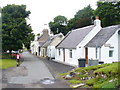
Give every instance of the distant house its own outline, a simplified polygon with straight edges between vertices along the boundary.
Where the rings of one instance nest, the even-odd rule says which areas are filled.
[[[44,33],[38,38],[38,48],[37,46],[38,50],[38,54],[36,55],[41,56],[45,55],[42,53],[45,53],[44,49],[42,47],[47,40],[48,40],[50,36],[48,32],[48,29],[44,29],[42,32]]]
[[[102,28],[95,36],[92,40],[89,40],[91,41],[84,46],[86,47],[88,51],[87,50],[88,58],[89,59],[91,59],[96,60],[96,59],[100,61],[104,61],[102,62],[107,63],[115,62],[119,60],[120,60],[120,25],[113,25],[115,26],[111,26],[104,28]]]
[[[38,44],[39,46],[37,39],[38,41],[38,36],[36,34],[34,41],[31,42],[30,49],[32,54],[37,55],[38,51]]]
[[[100,31],[102,27],[101,26],[101,22],[97,17],[95,21],[94,20],[94,25],[89,26],[77,29],[70,31],[60,43],[56,46],[57,50],[55,59],[56,61],[68,64],[75,66],[78,66],[78,59],[81,58],[86,58],[86,66],[88,63],[88,57],[86,53],[87,49],[84,47],[96,34]]]
[[[52,36],[47,40],[49,41],[46,41],[42,47],[44,48],[45,54],[44,52],[44,57],[55,58],[56,47],[55,49],[56,45],[58,45],[58,42],[59,44],[64,37],[65,36],[61,33],[59,34],[57,34]]]
[[[44,29],[42,32],[41,36],[37,36],[36,34],[35,39],[32,43],[31,41],[31,53],[36,55],[39,56],[43,56],[44,50],[42,47],[44,43],[48,40],[50,36],[48,32],[48,29]]]

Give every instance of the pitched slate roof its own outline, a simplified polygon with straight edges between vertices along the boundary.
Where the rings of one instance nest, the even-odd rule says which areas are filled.
[[[48,40],[50,36],[49,37],[48,31],[49,30],[45,29],[43,30],[43,34],[39,37],[38,42],[40,47],[43,46],[44,43]]]
[[[73,30],[65,36],[65,37],[57,46],[57,48],[76,48],[76,47],[85,37],[94,27],[92,24],[91,26],[89,26],[77,29]]]
[[[53,36],[49,37],[49,39],[44,43],[42,47],[46,47],[50,45],[50,43],[57,37],[59,37],[64,34],[59,33],[61,34],[57,34]]]
[[[119,27],[120,29],[120,25],[113,25],[115,26],[111,26],[104,28],[103,28],[94,36],[96,37],[92,37],[94,38],[88,43],[87,43],[85,47],[100,47],[104,45],[115,33],[118,29]]]
[[[50,36],[52,37],[48,37],[50,38],[44,43],[42,47],[47,47],[52,41],[55,37],[56,36]]]

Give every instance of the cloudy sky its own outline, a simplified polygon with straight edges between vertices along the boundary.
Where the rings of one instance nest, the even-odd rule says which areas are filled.
[[[90,4],[94,10],[97,6],[96,5],[97,0],[0,0],[0,6],[3,7],[7,5],[8,4],[15,4],[19,5],[24,4],[27,6],[27,10],[30,10],[31,11],[30,20],[27,22],[30,23],[35,34],[39,33],[47,26],[44,26],[44,24],[48,24],[49,22],[53,20],[53,18],[57,16],[58,15],[62,15],[68,18],[68,19],[73,18],[76,12],[81,9],[85,7]]]

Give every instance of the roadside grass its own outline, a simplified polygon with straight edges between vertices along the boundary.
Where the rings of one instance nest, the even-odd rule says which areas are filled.
[[[69,72],[73,72],[77,74],[74,78],[73,76],[70,80],[66,80],[71,84],[74,84],[83,83],[86,85],[82,87],[91,88],[120,88],[120,72],[119,68],[120,66],[120,62],[114,62],[116,63],[105,64],[92,66],[84,67],[77,68],[75,69],[66,73],[61,74],[59,75],[66,77],[64,76],[70,74]],[[84,80],[81,79],[86,78],[88,77],[92,77],[92,78]]]
[[[5,69],[16,66],[16,60],[14,59],[0,59],[0,69]]]
[[[72,84],[79,84],[83,82],[80,80],[69,80],[69,83]]]

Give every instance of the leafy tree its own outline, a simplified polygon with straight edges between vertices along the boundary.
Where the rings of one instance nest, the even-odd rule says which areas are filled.
[[[84,27],[92,24],[92,17],[94,16],[93,13],[94,10],[92,9],[90,5],[86,6],[88,7],[85,7],[77,12],[74,16],[74,18],[73,18],[68,21],[68,27],[70,30],[73,29]]]
[[[67,32],[66,26],[67,24],[67,18],[64,16],[58,15],[60,16],[56,16],[53,21],[54,22],[50,21],[52,22],[49,22],[49,26],[51,30],[53,33],[53,34],[57,34],[61,32],[62,33],[65,35]]]
[[[33,40],[34,36],[33,32],[32,34],[32,30],[30,26],[31,25],[27,25],[26,18],[28,18],[30,13],[30,11],[26,11],[26,6],[24,5],[17,5],[11,4],[13,5],[8,5],[2,8],[2,48],[4,51],[8,50],[12,51],[10,50],[16,50],[21,49],[23,48],[23,44],[28,48],[29,48],[31,40]]]
[[[97,2],[97,4],[98,8],[95,10],[94,14],[100,16],[100,18],[102,21],[102,26],[104,27],[116,24],[120,24],[120,1],[115,3],[111,2]]]
[[[94,11],[89,4],[87,7],[85,7],[77,12],[75,15],[75,18],[89,18],[87,17],[91,18],[93,15],[93,11]]]

